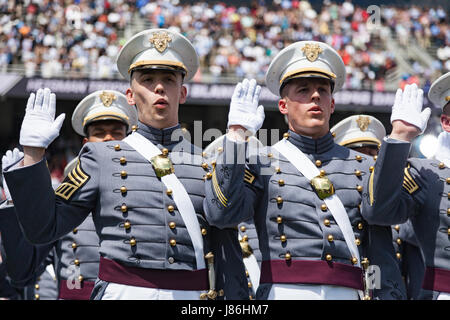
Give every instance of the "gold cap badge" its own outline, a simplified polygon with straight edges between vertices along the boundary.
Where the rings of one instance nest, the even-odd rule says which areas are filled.
[[[371,121],[369,117],[359,116],[356,120],[357,124],[361,131],[366,131]]]
[[[313,62],[318,58],[319,54],[323,52],[323,49],[317,44],[305,44],[305,46],[301,48],[302,51],[305,55],[307,59],[311,62]]]
[[[104,106],[107,107],[111,106],[112,102],[117,99],[116,95],[112,93],[103,91],[99,96]]]
[[[167,49],[168,45],[172,40],[168,33],[164,32],[156,32],[151,35],[149,42],[154,46],[157,51],[161,53]]]

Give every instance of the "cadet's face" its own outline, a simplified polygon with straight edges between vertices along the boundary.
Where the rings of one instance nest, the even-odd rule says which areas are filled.
[[[441,120],[441,125],[444,131],[449,132],[450,132],[450,102],[446,104],[443,109],[440,120]]]
[[[93,122],[87,129],[87,137],[83,139],[83,143],[88,142],[99,142],[117,140],[121,140],[125,138],[126,134],[126,125],[120,121],[114,120],[106,120],[104,121]]]
[[[281,113],[287,115],[289,127],[294,132],[317,139],[325,135],[329,130],[329,122],[331,115],[334,111],[335,105],[331,92],[331,87],[329,81],[325,79],[315,78],[300,78],[292,79],[283,89],[283,97],[279,101],[279,109]]]
[[[129,105],[137,105],[139,120],[143,123],[159,129],[171,127],[178,124],[178,114],[179,104],[186,101],[187,90],[182,84],[182,78],[181,73],[161,70],[138,70],[133,72],[131,80],[131,86],[126,92]]]

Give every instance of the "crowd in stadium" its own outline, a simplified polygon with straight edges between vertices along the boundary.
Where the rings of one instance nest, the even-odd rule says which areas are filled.
[[[416,74],[403,75],[403,81],[414,81],[418,77],[424,81],[450,69],[450,36],[449,19],[444,10],[438,7],[425,9],[414,6],[406,8],[392,7],[382,7],[372,12],[353,4],[348,0],[340,4],[324,1],[320,11],[316,11],[308,1],[275,0],[271,6],[264,5],[264,0],[258,0],[248,7],[237,7],[221,2],[198,2],[191,4],[180,4],[178,0],[162,1],[91,0],[59,1],[35,0],[18,1],[0,0],[0,71],[4,71],[13,66],[23,66],[27,76],[57,77],[63,75],[71,77],[108,78],[119,77],[115,69],[115,58],[121,46],[130,34],[148,27],[176,28],[192,41],[201,59],[201,68],[196,77],[196,81],[228,81],[234,82],[245,76],[262,80],[270,62],[280,49],[293,42],[300,40],[316,40],[328,42],[340,53],[347,67],[348,77],[346,87],[353,89],[367,88],[384,91],[385,74],[396,66],[393,54],[387,50],[380,39],[389,31],[405,48],[410,41],[415,41],[425,49],[432,47],[437,49],[432,69],[413,66]]]

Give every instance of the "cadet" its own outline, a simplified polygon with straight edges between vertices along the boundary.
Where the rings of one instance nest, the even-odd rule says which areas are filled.
[[[421,275],[416,273],[410,273],[403,269],[401,264],[402,260],[398,259],[399,250],[401,250],[397,234],[393,242],[393,233],[398,231],[393,227],[370,225],[368,227],[368,241],[365,241],[364,251],[370,259],[370,263],[379,267],[381,272],[380,287],[373,290],[373,294],[374,298],[386,300],[389,299],[405,299],[408,297],[402,275],[408,280],[421,280]],[[361,114],[348,117],[342,120],[329,130],[334,138],[334,142],[340,145],[376,158],[383,139],[386,135],[386,131],[384,125],[376,118],[370,115]],[[420,265],[415,266],[416,270],[420,270]],[[411,245],[411,248],[418,248]],[[410,246],[405,242],[405,246]]]
[[[288,116],[289,130],[282,141],[245,159],[245,130],[252,134],[260,128],[264,119],[264,108],[258,105],[260,90],[255,81],[246,79],[237,85],[231,100],[228,122],[229,132],[224,140],[223,148],[213,167],[212,177],[206,184],[206,214],[209,222],[219,227],[233,226],[253,216],[255,223],[262,257],[261,274],[257,295],[258,299],[348,299],[369,298],[370,285],[364,286],[362,266],[368,267],[369,262],[362,255],[361,246],[367,239],[367,224],[381,224],[390,225],[400,220],[392,208],[398,200],[391,196],[393,190],[378,187],[380,182],[402,181],[402,162],[407,158],[410,143],[390,139],[383,144],[375,165],[373,158],[335,144],[329,130],[329,120],[336,107],[332,95],[342,87],[345,77],[345,68],[342,60],[336,51],[324,43],[312,41],[301,41],[290,45],[277,54],[266,73],[266,84],[271,92],[281,96],[278,105],[280,112]],[[425,127],[429,114],[429,109],[423,113],[415,109],[409,111],[423,121],[421,128]],[[408,90],[405,108],[409,107],[410,99]],[[397,123],[400,127],[409,124]]]
[[[450,253],[449,249],[450,221],[450,212],[449,208],[450,194],[450,140],[449,136],[450,128],[450,73],[445,73],[432,84],[428,93],[429,99],[436,105],[442,107],[441,124],[443,131],[438,138],[438,147],[434,159],[422,159],[412,158],[408,160],[405,168],[403,184],[398,186],[402,191],[402,197],[407,199],[406,205],[399,206],[399,215],[409,215],[412,227],[416,235],[423,254],[426,268],[422,288],[419,299],[450,299]],[[411,133],[405,130],[397,133],[411,140]],[[398,118],[390,121],[403,120],[407,113],[400,113]]]
[[[98,251],[99,241],[91,214],[77,227],[57,241],[47,245],[35,246],[28,243],[23,236],[15,216],[14,210],[10,209],[10,213],[2,212],[3,223],[0,227],[2,237],[7,245],[8,267],[13,280],[23,283],[29,282],[33,275],[30,271],[40,267],[43,259],[49,254],[50,259],[55,267],[58,280],[58,291],[56,298],[68,300],[89,300],[97,276],[100,256]],[[84,137],[82,143],[118,140],[122,140],[126,135],[137,123],[137,113],[136,108],[128,104],[126,96],[119,92],[111,90],[101,90],[92,93],[87,96],[78,104],[73,113],[72,120],[72,126],[76,133]],[[12,164],[20,160],[19,152],[7,152],[2,162],[3,166],[6,162]],[[78,158],[74,158],[66,167],[64,172],[66,177],[77,166]],[[35,283],[34,288],[36,298],[44,299],[42,283]],[[5,222],[6,217],[10,220]]]
[[[130,80],[130,87],[126,92],[128,103],[138,108],[138,130],[120,142],[86,143],[81,152],[79,164],[54,195],[50,189],[48,171],[42,158],[46,147],[58,134],[61,121],[60,116],[54,120],[54,98],[47,90],[30,96],[26,114],[22,125],[20,142],[24,146],[25,168],[5,172],[6,179],[16,206],[17,214],[28,239],[35,243],[43,243],[54,240],[72,230],[91,212],[100,241],[100,261],[98,278],[92,296],[96,299],[186,299],[213,298],[224,293],[216,285],[214,271],[217,260],[211,250],[211,230],[203,215],[204,179],[208,178],[207,165],[203,164],[201,151],[183,138],[178,121],[179,104],[185,102],[187,91],[182,82],[191,80],[198,68],[198,57],[192,45],[184,36],[166,29],[150,29],[138,33],[125,43],[118,56],[117,67],[122,76]],[[42,112],[50,114],[45,117],[41,116]]]

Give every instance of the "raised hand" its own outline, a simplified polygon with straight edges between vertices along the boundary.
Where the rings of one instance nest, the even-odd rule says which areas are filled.
[[[44,89],[38,89],[37,94],[31,93],[27,102],[26,111],[22,124],[19,143],[23,146],[32,147],[47,148],[50,143],[58,136],[62,125],[65,118],[65,114],[61,114],[55,120],[56,102],[56,97],[54,93],[51,93],[50,89],[46,88]]]
[[[259,97],[262,87],[256,84],[256,80],[252,79],[253,80],[244,79],[243,81],[238,83],[236,86],[231,100],[227,127],[234,126],[242,126],[253,134],[255,134],[261,127],[265,117],[263,105],[258,105],[259,101]]]
[[[19,151],[16,147],[13,151],[9,150],[8,150],[2,158],[2,167],[3,187],[7,202],[12,200],[10,193],[3,175],[3,171],[12,167],[17,167],[23,165],[22,161],[24,156],[23,152]]]
[[[395,102],[392,108],[391,121],[393,128],[392,132],[390,136],[402,140],[410,141],[420,134],[424,132],[427,126],[428,120],[431,114],[431,109],[427,108],[422,111],[423,103],[423,90],[418,88],[416,84],[406,85],[404,91],[398,89],[396,93]]]

